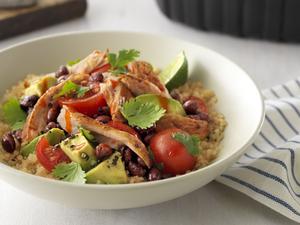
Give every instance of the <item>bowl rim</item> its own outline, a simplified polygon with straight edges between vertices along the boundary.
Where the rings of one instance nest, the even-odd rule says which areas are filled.
[[[175,37],[170,36],[163,34],[152,33],[136,31],[103,30],[95,30],[91,31],[73,31],[56,33],[56,34],[45,35],[16,43],[4,48],[0,49],[0,54],[19,47],[36,42],[51,39],[84,35],[102,34],[121,35],[130,35],[143,37],[149,37],[157,39],[163,39],[175,42],[179,42],[184,44],[191,45],[197,48],[202,48],[211,53],[217,56],[221,59],[240,69],[249,80],[255,88],[259,97],[260,103],[260,118],[256,128],[251,137],[237,150],[234,153],[219,160],[214,161],[210,164],[204,167],[185,174],[156,181],[149,181],[140,183],[128,184],[80,184],[67,182],[39,176],[28,173],[17,169],[0,162],[0,172],[3,170],[17,177],[24,176],[40,182],[45,182],[51,185],[68,186],[66,187],[106,190],[132,189],[163,185],[170,182],[182,181],[196,175],[198,173],[216,166],[230,160],[230,158],[243,153],[249,145],[250,146],[258,135],[262,127],[265,116],[265,107],[262,94],[258,86],[245,70],[230,59],[219,53],[209,48],[190,41],[188,41]]]

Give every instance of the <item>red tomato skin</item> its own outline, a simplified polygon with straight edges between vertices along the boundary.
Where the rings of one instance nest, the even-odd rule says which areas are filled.
[[[100,107],[106,106],[106,102],[104,97],[101,93],[97,93],[97,94],[85,98],[71,99],[62,98],[58,101],[61,106],[64,105],[68,106],[75,110],[76,111],[91,117],[98,113],[99,106]]]
[[[138,138],[139,138],[139,135],[134,129],[127,125],[121,122],[117,121],[109,121],[107,124],[107,125],[119,130],[129,133],[134,136]]]
[[[151,138],[150,143],[150,147],[153,153],[154,161],[159,164],[162,163],[163,165],[163,172],[166,174],[177,175],[186,173],[188,171],[193,169],[196,163],[196,158],[189,153],[183,144],[179,142],[172,137],[173,134],[178,132],[185,133],[185,132],[179,129],[173,128],[172,129],[168,129],[160,132],[156,134]]]
[[[52,171],[57,164],[64,162],[70,162],[70,160],[60,148],[55,148],[57,149],[53,150],[53,146],[50,146],[48,140],[44,137],[42,137],[39,141],[36,146],[36,156],[38,161],[44,168],[50,172]]]
[[[108,71],[111,67],[112,66],[108,63],[109,64],[104,64],[103,66],[95,68],[91,73],[91,74],[95,72],[103,73]]]

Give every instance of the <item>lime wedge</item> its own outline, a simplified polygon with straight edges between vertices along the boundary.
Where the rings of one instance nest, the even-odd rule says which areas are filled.
[[[160,79],[166,86],[169,91],[182,85],[187,81],[188,75],[188,65],[186,57],[184,52],[179,53],[174,60],[158,75]]]

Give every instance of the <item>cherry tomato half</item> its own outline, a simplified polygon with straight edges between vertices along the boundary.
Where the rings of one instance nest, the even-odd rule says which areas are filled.
[[[96,94],[88,97],[73,99],[69,99],[63,98],[59,99],[59,104],[68,106],[81,113],[90,116],[92,116],[98,113],[99,106],[100,107],[106,106],[106,102],[102,94],[100,92]]]
[[[163,172],[165,173],[174,175],[183,174],[189,170],[192,170],[194,167],[196,162],[196,158],[190,154],[186,148],[183,144],[172,137],[177,132],[181,133],[186,134],[185,132],[179,129],[174,128],[170,129],[164,130],[154,135],[154,136],[150,141],[150,147],[153,153],[155,163],[163,163]]]
[[[106,64],[100,67],[95,68],[91,73],[98,72],[98,73],[102,73],[106,72],[110,69],[111,65],[110,64]]]
[[[127,125],[123,123],[116,121],[111,121],[106,124],[116,129],[127,132],[138,138],[139,138],[139,135],[138,134],[134,129]]]
[[[57,164],[64,162],[70,162],[70,160],[66,154],[59,148],[56,148],[50,145],[48,141],[45,137],[42,137],[39,141],[36,146],[36,156],[38,161],[44,168],[50,172],[52,171]]]

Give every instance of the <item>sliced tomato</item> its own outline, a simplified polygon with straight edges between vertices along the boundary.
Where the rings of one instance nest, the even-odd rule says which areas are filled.
[[[62,98],[58,100],[59,104],[61,105],[65,105],[70,107],[76,111],[89,116],[92,116],[98,113],[99,106],[100,107],[106,106],[106,102],[103,95],[99,92],[99,93],[87,97],[74,99],[70,99]]]
[[[111,121],[106,124],[116,129],[127,132],[138,138],[139,138],[139,136],[137,132],[135,130],[129,126],[121,122],[115,121]]]
[[[70,160],[66,154],[58,147],[51,146],[48,141],[45,137],[42,137],[39,141],[36,146],[36,156],[38,161],[44,168],[50,172],[52,171],[57,164],[64,162],[70,162]]]
[[[178,141],[173,138],[172,135],[179,132],[185,134],[185,132],[179,129],[175,128],[164,130],[156,134],[151,138],[150,143],[150,147],[152,151],[154,157],[154,161],[158,164],[163,164],[163,172],[167,174],[177,175],[179,174],[183,174],[188,171],[194,168],[196,162],[196,158],[190,154],[184,145]]]
[[[102,66],[95,68],[91,73],[91,74],[95,72],[103,73],[108,71],[110,69],[111,65],[109,63],[107,64],[106,64]]]

